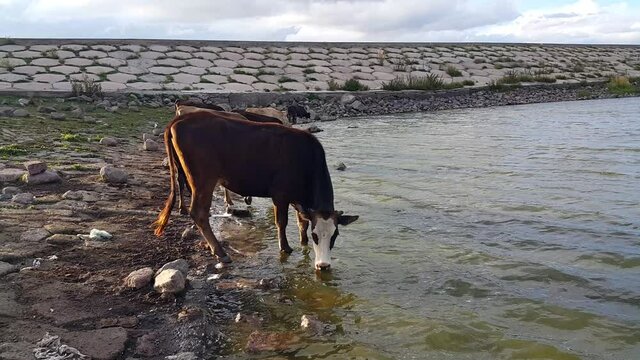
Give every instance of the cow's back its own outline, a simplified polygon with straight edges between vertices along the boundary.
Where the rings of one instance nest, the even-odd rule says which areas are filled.
[[[220,178],[221,184],[230,190],[245,196],[272,197],[274,192],[288,192],[287,196],[297,199],[305,196],[305,190],[318,168],[326,167],[323,148],[317,139],[306,131],[285,127],[275,124],[260,124],[225,116],[229,113],[215,114],[209,111],[202,111],[187,114],[176,118],[172,126],[174,141],[178,146],[189,166],[197,172],[215,172]]]

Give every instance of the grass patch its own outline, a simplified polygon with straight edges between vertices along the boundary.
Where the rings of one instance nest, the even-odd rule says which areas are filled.
[[[29,152],[25,149],[16,144],[8,144],[10,145],[6,145],[0,146],[0,156],[3,157],[15,156],[24,155],[28,153]]]
[[[522,82],[533,82],[552,83],[556,82],[556,78],[550,76],[540,75],[533,75],[529,72],[509,71],[506,75],[497,81],[497,83],[504,84],[519,84]]]
[[[588,99],[592,97],[592,96],[591,92],[585,89],[581,89],[576,94],[578,99]]]
[[[5,68],[9,71],[13,71],[14,67],[11,63],[7,58],[2,58],[4,59],[0,59],[0,68]]]
[[[285,76],[283,76],[278,79],[278,83],[292,82],[296,82],[296,80]]]
[[[412,75],[398,77],[388,82],[382,84],[384,90],[394,91],[409,90],[436,90],[444,88],[445,85],[443,80],[437,74],[431,74],[420,77],[410,76]]]
[[[86,95],[87,96],[102,96],[102,89],[100,84],[91,79],[84,73],[82,79],[76,80],[70,80],[73,95],[76,96]]]
[[[567,80],[568,78],[567,76],[563,75],[556,75],[556,79],[559,80]]]
[[[347,80],[342,87],[342,90],[349,91],[365,91],[369,90],[369,87],[361,83],[358,79],[353,78],[348,80]]]
[[[0,39],[0,46],[3,45],[14,45],[15,43],[15,41],[9,37],[5,37],[5,38]]]
[[[446,67],[446,70],[445,70],[448,75],[452,77],[458,77],[462,76],[462,73],[455,67],[450,65]]]
[[[620,95],[625,95],[637,93],[640,90],[635,86],[633,85],[628,77],[624,76],[613,76],[610,80],[607,86],[610,93]]]
[[[475,85],[475,82],[472,80],[467,80],[469,79],[462,81],[462,85],[467,86],[471,86]]]
[[[303,71],[304,74],[311,74],[316,72],[314,68],[305,68]]]
[[[332,79],[328,81],[328,87],[330,91],[335,91],[340,90],[341,87],[339,83],[333,79]]]
[[[56,59],[60,58],[59,57],[57,50],[53,49],[52,49],[41,52],[41,55],[46,58]]]
[[[262,69],[258,69],[258,70],[255,76],[266,75],[275,75],[275,73],[271,71],[266,71]]]
[[[233,72],[234,74],[251,75],[251,74],[245,71],[237,69],[234,69]]]
[[[70,171],[71,170],[78,171],[88,171],[92,170],[91,168],[86,166],[86,165],[76,163],[69,166]]]
[[[172,75],[166,75],[165,81],[164,82],[165,84],[168,83],[174,82],[174,79]]]
[[[73,142],[85,142],[87,139],[78,134],[68,133],[62,133],[61,135],[61,139],[62,141]]]

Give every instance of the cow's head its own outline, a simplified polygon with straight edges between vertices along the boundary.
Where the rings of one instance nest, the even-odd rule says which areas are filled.
[[[336,239],[339,234],[338,225],[345,226],[357,220],[360,217],[356,215],[343,215],[343,211],[328,211],[298,210],[302,217],[310,222],[312,235],[312,242],[315,255],[315,266],[316,270],[329,270],[331,265],[331,251],[335,244]]]

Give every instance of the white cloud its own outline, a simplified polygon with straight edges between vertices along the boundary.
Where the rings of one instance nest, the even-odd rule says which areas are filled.
[[[597,42],[640,43],[639,22],[632,16],[640,13],[640,6],[621,2],[603,5],[593,0],[560,0],[563,4],[547,8],[535,8],[518,12],[518,0],[237,0],[231,1],[185,0],[181,2],[164,0],[0,0],[0,36],[23,37],[102,37],[222,39],[253,40],[328,41],[497,41],[534,42]]]

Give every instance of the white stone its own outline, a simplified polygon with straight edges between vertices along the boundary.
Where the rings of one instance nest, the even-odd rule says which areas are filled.
[[[193,75],[204,75],[206,72],[206,70],[200,67],[191,66],[181,67],[180,70],[181,72]]]
[[[26,65],[28,66],[23,66],[17,67],[13,69],[13,73],[29,75],[34,75],[38,73],[42,73],[45,72],[45,68],[38,66],[34,66]]]
[[[89,73],[98,74],[102,74],[109,73],[115,71],[113,68],[101,66],[90,66],[86,68],[86,71]]]
[[[60,176],[56,172],[47,170],[43,172],[35,175],[32,175],[28,173],[23,176],[23,181],[28,184],[33,185],[52,183],[60,182],[62,180]]]
[[[17,58],[28,59],[36,58],[41,56],[41,52],[25,50],[26,51],[22,51],[12,52],[12,56]]]
[[[128,63],[124,60],[110,57],[104,57],[106,58],[101,58],[96,60],[96,63],[104,66],[115,67],[123,66],[127,64]]]
[[[225,83],[227,84],[223,84],[224,89],[229,91],[236,92],[234,91],[243,92],[253,91],[254,89],[252,86],[240,83]]]
[[[184,290],[185,284],[185,277],[180,271],[173,269],[168,269],[161,272],[157,275],[155,279],[154,288],[157,292],[162,293],[178,293]]]
[[[105,181],[109,183],[113,183],[117,184],[122,183],[126,183],[128,179],[128,174],[123,170],[115,167],[111,165],[107,165],[102,167],[100,171],[100,177]]]
[[[161,66],[156,66],[158,67],[153,67],[149,68],[149,72],[156,74],[174,74],[179,72],[179,70],[175,68],[171,67]]]
[[[64,60],[64,64],[66,65],[79,66],[81,67],[85,66],[89,66],[93,64],[94,62],[95,61],[83,58],[69,58]]]
[[[212,67],[208,69],[207,69],[211,74],[220,75],[228,75],[233,74],[233,69],[226,67]]]
[[[174,52],[169,52],[165,54],[169,57],[180,59],[187,59],[192,58],[192,55],[190,53],[181,51],[172,51]]]
[[[90,50],[85,50],[87,51],[83,51],[79,52],[79,56],[81,57],[93,59],[99,58],[103,58],[107,56],[107,53],[103,52],[104,51]]]
[[[21,169],[6,168],[4,169],[0,169],[0,182],[14,182],[20,179],[25,173],[25,171]]]
[[[156,62],[160,65],[168,66],[173,67],[181,67],[186,66],[187,62],[183,60],[171,58],[167,58],[163,59],[160,59]]]

